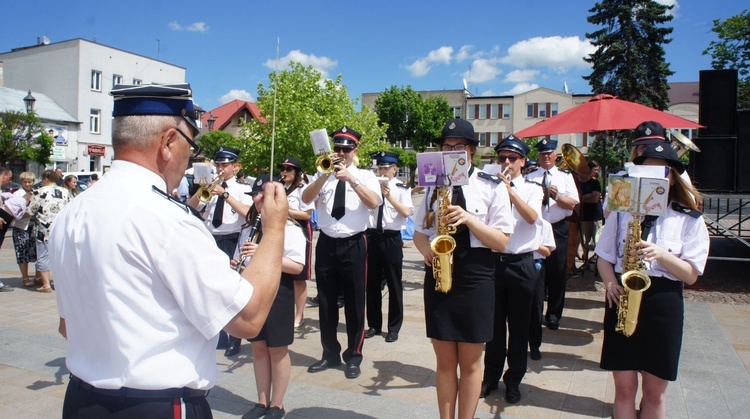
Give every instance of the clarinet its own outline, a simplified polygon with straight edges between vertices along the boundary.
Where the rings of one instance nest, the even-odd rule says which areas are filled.
[[[260,232],[259,230],[261,219],[261,215],[262,214],[258,213],[254,220],[249,229],[249,233],[245,242],[246,243],[256,243],[258,237]],[[247,257],[243,255],[240,260],[235,269],[238,273],[242,273]]]

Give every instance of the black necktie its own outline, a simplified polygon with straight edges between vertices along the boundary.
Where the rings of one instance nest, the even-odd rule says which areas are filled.
[[[219,196],[216,204],[212,220],[212,225],[216,228],[222,225],[223,219],[223,214],[225,199],[221,196]],[[222,188],[227,188],[226,182],[222,182]]]
[[[384,202],[379,207],[377,221],[377,231],[378,233],[382,233],[384,232],[383,219],[383,215],[385,202],[385,198],[384,197]]]
[[[542,183],[544,193],[543,198],[542,205],[544,206],[548,206],[549,204],[549,200],[550,194],[549,190],[548,177],[549,172],[545,171],[543,176]]]
[[[339,180],[335,192],[333,206],[331,216],[336,219],[339,220],[344,216],[345,212],[345,199],[346,185],[344,180]]]

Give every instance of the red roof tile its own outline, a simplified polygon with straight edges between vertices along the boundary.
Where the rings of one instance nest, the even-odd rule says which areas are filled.
[[[227,126],[233,119],[236,115],[244,110],[246,110],[257,120],[262,123],[268,123],[267,119],[261,116],[261,112],[256,103],[239,100],[234,100],[211,110],[203,114],[202,119],[203,126],[207,128],[207,120],[211,115],[215,118],[214,129],[220,130]]]

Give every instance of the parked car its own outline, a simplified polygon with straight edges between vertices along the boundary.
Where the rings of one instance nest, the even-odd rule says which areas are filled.
[[[18,183],[14,182],[10,182],[6,187],[6,192],[13,193],[22,188],[22,185]]]

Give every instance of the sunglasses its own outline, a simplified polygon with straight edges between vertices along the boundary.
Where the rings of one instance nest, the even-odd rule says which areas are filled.
[[[345,154],[347,154],[351,152],[354,148],[344,147],[334,147],[333,150],[337,153],[342,152]]]
[[[190,146],[191,156],[195,157],[200,153],[201,149],[196,143],[177,127],[173,128],[188,142]]]
[[[294,171],[294,168],[289,166],[283,166],[279,169],[281,173],[282,172],[290,172]]]
[[[510,156],[498,156],[498,160],[500,163],[504,163],[507,160],[511,162],[511,163],[516,162],[519,158],[518,156],[512,155]]]

